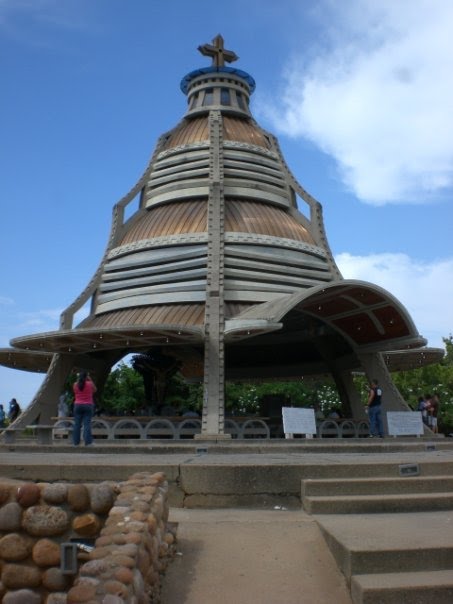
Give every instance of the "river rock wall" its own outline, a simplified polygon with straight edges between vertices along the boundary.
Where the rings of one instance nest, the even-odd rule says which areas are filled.
[[[138,473],[121,483],[103,482],[92,484],[41,483],[0,482],[0,597],[3,604],[61,604],[101,602],[105,604],[141,604],[159,601],[160,577],[173,553],[176,530],[168,524],[167,482],[163,473]],[[62,558],[61,544],[77,544],[76,568],[71,570]]]

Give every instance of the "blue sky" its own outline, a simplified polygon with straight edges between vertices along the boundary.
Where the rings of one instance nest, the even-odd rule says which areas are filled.
[[[0,0],[1,133],[0,158],[1,189],[0,264],[0,347],[7,347],[12,337],[56,329],[60,312],[80,294],[97,268],[107,243],[113,205],[135,185],[147,164],[158,136],[175,125],[185,112],[185,98],[179,89],[180,79],[190,71],[210,63],[195,50],[221,32],[227,46],[241,57],[235,65],[253,75],[258,85],[251,106],[258,123],[278,136],[288,164],[300,183],[322,203],[329,242],[344,277],[368,280],[389,290],[407,306],[420,332],[436,347],[453,331],[453,117],[453,3],[442,0],[348,0],[240,0],[218,3],[202,0]],[[0,368],[0,403],[14,397],[27,406],[44,376]]]

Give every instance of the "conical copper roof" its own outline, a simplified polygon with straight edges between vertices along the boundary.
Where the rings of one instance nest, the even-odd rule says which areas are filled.
[[[199,48],[214,59],[213,66],[195,70],[183,78],[181,88],[187,96],[188,111],[173,129],[161,135],[144,176],[115,207],[111,234],[105,255],[92,281],[76,301],[63,313],[60,330],[16,338],[11,343],[18,349],[55,353],[75,354],[117,350],[119,354],[141,350],[153,345],[191,346],[202,350],[207,324],[206,301],[213,295],[220,295],[222,311],[221,329],[228,344],[279,331],[282,342],[302,334],[305,342],[308,334],[327,330],[341,338],[340,353],[349,356],[357,348],[381,350],[418,347],[425,344],[402,305],[389,294],[370,284],[343,281],[327,243],[320,204],[304,190],[288,169],[275,137],[257,124],[250,111],[250,99],[256,84],[248,73],[223,64],[238,57],[223,48],[223,40],[216,38],[213,44]],[[73,325],[74,314],[88,301],[92,307],[88,317],[78,325]],[[284,330],[282,310],[297,317],[297,327]],[[139,195],[139,209],[124,221],[125,208]]]

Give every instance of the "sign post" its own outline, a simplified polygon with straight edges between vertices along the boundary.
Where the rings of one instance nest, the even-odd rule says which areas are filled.
[[[305,434],[306,438],[312,438],[315,433],[316,435],[316,423],[314,409],[307,408],[282,407],[283,425],[283,429],[285,434],[285,438],[293,438],[293,434]]]
[[[400,412],[387,412],[388,432],[390,436],[404,436],[415,435],[419,438],[424,432],[422,417],[422,413],[417,411],[415,412],[404,411]]]

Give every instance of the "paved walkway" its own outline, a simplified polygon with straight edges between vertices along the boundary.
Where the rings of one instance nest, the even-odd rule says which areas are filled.
[[[313,518],[302,511],[231,509],[192,510],[172,508],[169,519],[179,523],[176,559],[170,564],[163,582],[162,604],[352,604],[344,576],[340,572]]]

